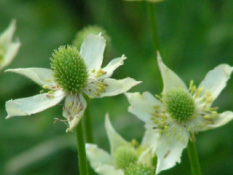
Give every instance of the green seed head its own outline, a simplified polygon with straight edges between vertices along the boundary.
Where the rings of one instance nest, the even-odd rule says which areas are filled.
[[[5,55],[5,51],[6,52],[4,47],[0,45],[0,62],[1,64]]]
[[[125,175],[154,175],[155,173],[155,168],[153,167],[146,167],[141,164],[130,164],[130,166],[126,168],[125,173]]]
[[[119,147],[115,152],[113,156],[114,156],[115,163],[117,168],[121,169],[125,169],[127,167],[132,163],[135,163],[137,160],[137,154],[134,149],[130,147],[122,146],[123,147]]]
[[[51,62],[51,68],[53,71],[53,75],[56,82],[59,86],[63,88],[63,90],[69,93],[77,93],[81,91],[81,89],[85,86],[88,77],[87,68],[83,59],[76,48],[72,46],[61,46],[57,50],[56,49],[52,55]]]
[[[185,90],[181,88],[174,88],[167,92],[164,97],[164,102],[166,107],[172,118],[173,118],[179,122],[183,122],[188,120],[189,119],[193,116],[195,109],[195,105],[192,96]]]
[[[104,29],[98,26],[94,25],[89,25],[91,26],[88,26],[84,28],[76,34],[75,39],[73,41],[72,45],[76,47],[79,50],[81,46],[83,41],[89,34],[93,34],[98,35],[100,32],[102,36],[103,36],[107,43],[107,48],[110,42],[110,37],[109,37]]]

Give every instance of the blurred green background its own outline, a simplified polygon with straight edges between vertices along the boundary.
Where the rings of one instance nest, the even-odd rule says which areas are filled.
[[[132,3],[119,0],[69,0],[0,0],[0,31],[4,31],[13,18],[17,19],[17,31],[15,36],[20,39],[22,45],[16,58],[8,68],[31,67],[50,67],[50,58],[52,51],[62,45],[71,44],[76,32],[82,29],[85,25],[96,24],[102,26],[111,37],[111,50],[104,62],[105,63],[112,59],[125,54],[128,58],[123,66],[114,73],[113,78],[123,78],[129,76],[142,81],[142,84],[132,89],[131,92],[138,91],[149,91],[155,94],[162,91],[162,82],[154,54],[151,35],[147,18],[145,3]],[[30,117],[17,117],[6,121],[5,101],[13,99],[31,96],[39,93],[41,88],[31,81],[19,75],[1,72],[0,79],[0,175],[71,175],[78,174],[76,145],[74,133],[65,133],[66,125],[61,122],[53,125],[54,117],[62,118],[62,104]],[[198,84],[209,70],[222,63],[233,65],[233,17],[232,13],[233,7],[233,0],[167,0],[156,5],[156,9],[162,57],[166,65],[172,69],[188,84],[191,78]],[[109,150],[109,145],[103,125],[105,113],[109,112],[112,124],[123,137],[129,140],[133,138],[140,140],[144,132],[143,123],[127,111],[128,103],[123,94],[115,97],[91,100],[89,106],[93,121],[95,141],[102,148]],[[224,127],[197,134],[197,147],[202,168],[203,175],[230,175],[233,171],[233,121]],[[220,107],[219,111],[233,110],[233,80],[231,79],[219,98],[215,101],[215,105]],[[182,163],[169,170],[162,172],[161,175],[181,174],[186,175],[191,174],[186,150],[184,150],[182,157]]]

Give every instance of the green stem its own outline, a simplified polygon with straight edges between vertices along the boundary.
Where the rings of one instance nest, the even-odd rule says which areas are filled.
[[[90,115],[89,107],[88,106],[85,112],[85,115],[83,119],[84,119],[84,123],[85,139],[86,143],[94,143],[93,135],[92,124],[92,119]]]
[[[188,146],[188,148],[187,149],[190,162],[191,170],[193,175],[201,175],[201,172],[200,165],[196,149],[195,144],[195,142],[190,140]]]
[[[83,129],[83,125],[82,120],[83,122],[82,118],[81,120],[76,128],[76,134],[77,142],[78,152],[79,168],[79,175],[86,175],[87,164],[86,155],[85,143]]]
[[[157,58],[157,51],[161,50],[160,49],[159,44],[159,40],[157,28],[156,17],[156,12],[155,5],[156,4],[152,3],[147,2],[147,8],[148,18],[150,25],[152,35],[153,43],[156,55]]]
[[[92,126],[92,122],[89,110],[89,108],[88,106],[85,112],[85,115],[83,117],[84,130],[85,140],[86,143],[92,143],[94,142],[93,135]],[[94,174],[92,169],[88,161],[87,162],[87,174],[90,175]]]

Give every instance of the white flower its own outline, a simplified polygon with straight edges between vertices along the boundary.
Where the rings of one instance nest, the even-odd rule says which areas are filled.
[[[199,131],[203,131],[209,129],[219,127],[227,123],[233,119],[233,114],[230,110],[222,113],[217,113],[216,108],[211,107],[213,102],[224,88],[233,70],[233,68],[226,64],[222,64],[207,73],[207,75],[197,88],[192,80],[188,89],[184,82],[171,70],[165,66],[158,54],[158,63],[162,76],[164,86],[163,91],[161,96],[156,96],[157,98],[148,92],[144,92],[143,94],[137,93],[125,93],[130,103],[129,111],[138,117],[138,118],[146,123],[146,127],[150,129],[154,129],[154,133],[162,134],[159,140],[154,143],[155,151],[158,158],[158,163],[156,172],[157,174],[163,170],[173,167],[180,159],[183,149],[187,147],[188,140],[191,136]]]
[[[51,66],[52,70],[43,68],[27,68],[9,69],[5,72],[14,72],[26,76],[44,88],[51,91],[30,97],[6,101],[6,109],[8,114],[7,118],[15,116],[23,116],[37,113],[51,107],[61,102],[63,98],[65,98],[65,102],[63,110],[63,116],[68,120],[69,126],[66,132],[70,131],[75,127],[76,127],[82,116],[86,108],[87,104],[83,94],[85,94],[92,98],[99,98],[107,96],[114,96],[125,92],[134,86],[140,83],[131,78],[127,78],[119,80],[109,78],[118,67],[123,64],[123,62],[126,58],[124,55],[111,61],[107,66],[101,69],[103,58],[103,54],[105,46],[105,41],[103,37],[99,35],[94,35],[90,34],[84,41],[81,47],[80,54],[75,47],[70,46],[64,47],[66,46],[61,47],[53,53],[51,60],[52,62]]]
[[[12,41],[13,35],[16,29],[16,20],[13,20],[9,26],[0,36],[0,70],[1,70],[12,62],[13,59],[16,55],[20,46],[20,42],[18,40],[14,42]]]
[[[154,174],[155,170],[155,165],[153,165],[153,160],[155,156],[152,152],[152,149],[148,145],[147,141],[157,138],[152,134],[147,131],[140,146],[134,139],[132,142],[128,142],[121,137],[114,129],[111,124],[108,116],[106,116],[105,123],[105,127],[110,144],[111,148],[111,152],[110,154],[103,150],[99,148],[94,144],[86,144],[87,156],[93,169],[100,175],[140,175],[144,173],[148,175]],[[140,172],[139,170],[140,167]]]

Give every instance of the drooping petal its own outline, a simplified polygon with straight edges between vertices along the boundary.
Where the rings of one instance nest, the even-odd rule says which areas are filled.
[[[63,91],[59,90],[60,91],[55,91],[52,95],[47,93],[36,95],[31,97],[18,99],[14,100],[10,100],[6,102],[6,110],[8,114],[7,119],[14,116],[24,116],[34,114],[42,111],[56,105],[57,104],[64,98],[65,94]]]
[[[107,66],[102,69],[102,71],[105,73],[97,79],[100,79],[98,80],[106,78],[111,77],[114,71],[120,66],[124,64],[124,60],[127,58],[123,55],[121,57],[113,59]]]
[[[46,85],[50,86],[54,86],[56,85],[54,81],[53,80],[52,71],[50,69],[42,68],[20,68],[16,69],[8,69],[4,72],[12,72],[20,74],[27,77],[28,78],[32,80],[41,86]]]
[[[213,124],[210,124],[205,127],[204,127],[202,131],[210,129],[214,129],[215,128],[220,127],[226,124],[232,120],[233,120],[233,112],[231,111],[228,111],[224,112],[220,114],[214,119]]]
[[[226,64],[222,64],[216,67],[212,70],[208,72],[204,79],[200,84],[199,87],[204,87],[204,89],[203,94],[206,90],[210,91],[214,99],[217,98],[217,97],[225,87],[227,82],[228,81],[233,70],[233,67],[230,66]]]
[[[151,147],[148,147],[146,150],[141,153],[138,159],[138,163],[141,164],[142,164],[147,167],[150,167],[154,165],[152,165],[153,161],[152,161],[155,155],[155,153],[154,155]]]
[[[183,130],[181,134],[181,136],[179,140],[178,139],[174,134],[173,136],[173,132],[169,131],[172,133],[164,133],[159,140],[158,146],[156,150],[157,159],[158,161],[157,165],[156,174],[158,174],[162,171],[168,169],[172,167],[177,163],[180,163],[180,159],[183,149],[187,147],[188,142],[189,138],[189,133],[185,130]],[[170,136],[166,135],[169,134],[170,134]]]
[[[151,115],[154,111],[154,106],[160,106],[162,105],[161,102],[156,99],[153,95],[148,92],[144,92],[143,94],[137,93],[126,93],[126,96],[131,106],[129,106],[128,111],[135,115],[141,120],[147,123],[151,123]]]
[[[9,44],[10,44],[13,37],[13,35],[16,29],[16,20],[12,20],[12,21],[8,28],[4,31],[0,37],[0,45],[2,45],[6,48],[7,48]]]
[[[128,142],[121,137],[115,130],[112,126],[110,121],[109,118],[108,114],[106,114],[105,121],[105,127],[107,134],[111,147],[111,153],[112,153],[119,147],[123,146],[128,145]]]
[[[163,62],[161,57],[159,53],[158,52],[157,58],[158,56],[158,63],[161,73],[163,81],[163,85],[164,85],[163,89],[163,93],[165,93],[171,89],[178,87],[182,88],[187,89],[187,88],[185,84],[180,78],[180,77],[167,67]]]
[[[69,124],[69,128],[65,131],[67,132],[72,131],[78,124],[82,117],[87,106],[86,100],[85,99],[81,93],[79,94],[71,94],[66,97],[64,106],[63,111],[63,115],[67,120]]]
[[[86,64],[89,71],[90,71],[94,70],[92,69],[99,70],[102,64],[103,59],[103,55],[106,43],[105,39],[100,35],[96,35],[90,34],[84,40],[81,46],[81,48],[80,53],[84,60]]]
[[[19,41],[17,41],[14,43],[9,44],[8,49],[7,47],[6,53],[4,57],[0,66],[0,70],[5,67],[9,65],[12,61],[16,55],[20,46],[21,45]]]

